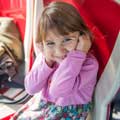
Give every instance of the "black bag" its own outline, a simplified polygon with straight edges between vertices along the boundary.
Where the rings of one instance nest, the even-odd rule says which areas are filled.
[[[110,120],[120,120],[120,90],[119,90],[116,95],[112,102],[111,107],[111,113]]]
[[[16,66],[18,66],[16,61],[12,53],[6,45],[4,43],[4,47],[3,47],[5,52],[4,53],[1,57],[0,55],[0,80],[2,85],[2,81],[5,80],[11,81],[14,76],[16,75],[18,67]],[[0,86],[2,86],[1,84]]]

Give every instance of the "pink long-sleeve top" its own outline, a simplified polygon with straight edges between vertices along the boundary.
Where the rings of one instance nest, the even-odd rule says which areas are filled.
[[[39,55],[36,59],[35,63],[34,63],[33,67],[30,72],[26,75],[25,80],[25,87],[27,92],[32,95],[39,92],[41,95],[41,99],[51,102],[56,103],[54,104],[62,106],[71,105],[86,104],[91,101],[93,92],[96,82],[97,75],[98,69],[98,63],[95,57],[91,54],[87,54],[83,52],[79,51],[71,51],[73,52],[69,52],[66,58],[62,61],[60,65],[56,65],[52,68],[51,68],[46,64],[44,56]]]

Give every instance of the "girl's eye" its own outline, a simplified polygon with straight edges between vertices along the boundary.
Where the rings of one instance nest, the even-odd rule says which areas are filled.
[[[64,43],[70,42],[72,39],[68,38],[69,39],[64,39],[63,42]]]
[[[46,42],[47,46],[52,46],[56,43],[52,42],[48,42],[47,44]]]

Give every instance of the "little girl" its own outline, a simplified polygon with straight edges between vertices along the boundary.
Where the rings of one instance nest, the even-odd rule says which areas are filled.
[[[63,2],[53,2],[47,6],[44,10],[40,19],[38,30],[39,32],[39,38],[36,43],[40,46],[41,53],[37,57],[32,69],[26,76],[25,81],[25,85],[26,91],[33,96],[36,92],[40,95],[37,109],[32,109],[31,106],[34,106],[35,102],[30,106],[23,111],[16,115],[11,119],[24,120],[86,120],[88,113],[91,109],[91,105],[92,97],[94,89],[96,83],[96,79],[98,70],[98,63],[95,57],[89,52],[91,47],[92,41],[92,35],[88,28],[79,14],[75,8],[71,5],[67,3]],[[42,53],[42,58],[41,56]]]

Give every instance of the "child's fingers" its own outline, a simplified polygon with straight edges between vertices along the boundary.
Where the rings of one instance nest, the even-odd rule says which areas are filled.
[[[80,50],[84,52],[88,52],[91,46],[91,41],[89,37],[90,36],[84,35],[83,35],[79,37],[79,41],[77,46],[77,50]]]

